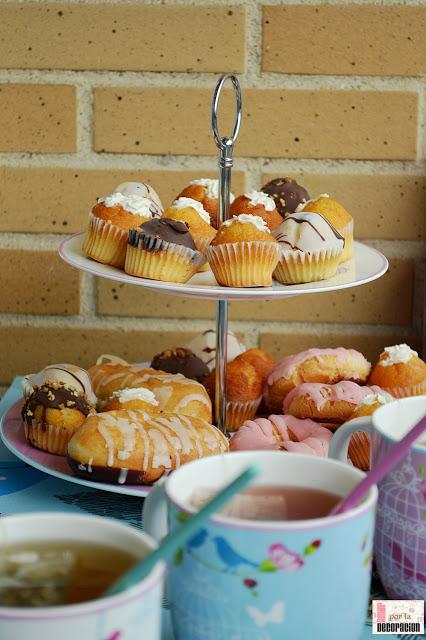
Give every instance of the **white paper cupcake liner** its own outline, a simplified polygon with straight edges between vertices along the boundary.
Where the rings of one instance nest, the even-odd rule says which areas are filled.
[[[30,426],[24,422],[24,430],[26,439],[34,446],[49,453],[63,456],[67,455],[67,450],[69,441],[77,428],[73,429],[55,426],[44,423],[35,422]]]
[[[345,262],[353,257],[353,238],[354,222],[352,219],[349,223],[339,230],[339,233],[344,237],[345,241],[345,245],[342,253],[339,260],[339,264]]]
[[[89,215],[89,226],[83,247],[83,250],[87,256],[101,263],[123,268],[125,260],[128,231],[117,226],[96,216],[90,212]]]
[[[226,422],[228,431],[237,431],[242,425],[246,421],[254,418],[261,401],[262,397],[260,397],[254,401],[244,402],[227,402],[227,418]]]
[[[207,259],[218,283],[225,286],[242,287],[270,286],[272,282],[272,274],[280,256],[280,248],[278,243],[254,241],[256,242],[241,242],[209,246],[206,252]]]
[[[409,397],[413,396],[426,395],[426,380],[416,385],[401,387],[393,387],[389,388],[387,387],[381,386],[382,389],[392,395],[393,397],[398,398]]]
[[[201,267],[206,261],[205,256],[198,251],[156,238],[144,235],[137,230],[130,231],[132,243],[127,245],[125,264],[124,269],[128,274],[155,280],[167,281],[181,283],[187,282]]]
[[[279,262],[274,272],[274,278],[282,284],[293,284],[316,281],[326,279],[332,277],[336,273],[342,251],[342,249],[324,249],[308,253],[299,251],[294,251],[283,249],[281,255]]]

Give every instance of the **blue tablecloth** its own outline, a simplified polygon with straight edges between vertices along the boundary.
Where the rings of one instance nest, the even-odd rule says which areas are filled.
[[[111,493],[60,480],[30,467],[11,454],[0,440],[0,515],[42,511],[60,511],[97,514],[117,519],[142,529],[141,513],[143,502],[141,498]],[[0,402],[0,417],[16,402],[22,397],[20,379],[17,377]],[[163,640],[173,640],[173,635],[169,612],[164,609],[163,624]],[[361,640],[369,640],[373,638],[370,626],[366,625],[365,632]],[[398,636],[390,635],[374,635],[376,639],[397,640]]]

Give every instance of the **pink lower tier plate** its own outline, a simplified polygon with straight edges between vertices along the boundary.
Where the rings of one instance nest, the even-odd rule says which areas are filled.
[[[73,474],[65,457],[47,453],[34,447],[26,441],[21,415],[22,401],[18,401],[2,418],[0,425],[0,435],[6,447],[17,457],[29,465],[43,472],[61,479],[100,490],[134,496],[145,497],[149,492],[152,486],[140,485],[132,485],[105,483],[97,482],[81,478]]]

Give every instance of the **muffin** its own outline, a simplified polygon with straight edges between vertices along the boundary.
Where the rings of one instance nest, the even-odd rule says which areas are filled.
[[[150,210],[153,217],[161,217],[164,210],[162,203],[156,191],[148,183],[130,182],[123,182],[114,189],[114,192],[119,192],[126,196],[134,195],[146,198],[151,201]]]
[[[413,350],[406,344],[402,344],[389,347],[386,347],[372,371],[369,380],[369,384],[373,385],[377,385],[390,394],[395,397],[401,397],[421,395],[426,394],[426,364],[423,360],[419,358],[417,352]]]
[[[256,348],[252,348],[239,355],[234,360],[238,362],[241,361],[247,362],[253,366],[260,376],[262,380],[262,388],[275,365],[275,361],[270,354],[263,350]]]
[[[230,213],[235,216],[246,213],[259,216],[265,221],[269,229],[272,231],[281,223],[283,219],[277,211],[273,198],[261,191],[252,191],[239,196],[235,199],[230,208]]]
[[[295,211],[312,212],[322,214],[344,238],[345,242],[344,250],[340,258],[340,264],[353,257],[353,218],[341,204],[327,194],[321,194],[317,199],[308,201],[307,203],[299,206]]]
[[[364,431],[358,431],[353,434],[349,443],[348,454],[350,459],[354,466],[364,471],[368,471],[370,467],[370,450],[371,446],[370,435]],[[384,404],[394,400],[392,396],[385,392],[377,392],[366,396],[359,404],[348,420],[371,415]]]
[[[197,250],[193,239],[186,224],[178,221],[165,218],[156,218],[142,224],[139,228],[130,230],[128,240],[125,264],[125,272],[131,275],[157,280],[183,283],[190,279],[205,262],[205,256]]]
[[[130,410],[141,410],[150,413],[154,413],[159,412],[159,404],[153,392],[144,387],[138,387],[136,388],[127,388],[118,390],[112,393],[111,397],[106,402],[103,407],[103,412],[123,409]]]
[[[215,367],[216,353],[216,330],[210,329],[194,337],[185,347],[190,350],[205,363],[210,371]],[[245,347],[238,339],[232,331],[228,331],[227,338],[227,361],[229,362],[235,359],[237,356],[245,351]]]
[[[34,446],[49,453],[61,455],[66,455],[68,443],[71,437],[84,422],[86,418],[93,410],[84,395],[80,393],[73,387],[57,382],[51,382],[35,388],[25,401],[22,410],[22,414],[26,439]]]
[[[210,215],[211,220],[210,223],[216,230],[219,225],[218,211],[219,209],[219,183],[218,179],[202,178],[191,181],[189,185],[179,194],[178,198],[183,197],[187,197],[196,200],[202,204],[204,208]],[[234,200],[234,196],[231,192],[230,197],[231,204]]]
[[[30,374],[24,377],[22,384],[24,397],[27,399],[33,392],[35,388],[40,387],[48,383],[61,383],[70,387],[74,388],[76,392],[83,395],[91,406],[96,406],[97,399],[93,391],[89,375],[87,371],[78,366],[66,363],[59,363],[46,366],[39,372],[34,374]]]
[[[336,273],[344,247],[345,241],[338,231],[331,225],[325,217],[317,213],[311,213],[301,212],[287,216],[280,226],[274,232],[274,237],[278,240],[281,250],[280,259],[274,272],[274,278],[283,284],[292,284],[316,281],[332,277]]]
[[[101,263],[122,268],[125,262],[128,233],[129,229],[134,229],[140,226],[142,222],[149,220],[153,217],[151,210],[151,199],[134,194],[126,195],[119,192],[114,192],[109,195],[98,199],[89,216],[89,225],[83,248],[84,253],[89,257]]]
[[[227,398],[227,418],[226,427],[228,431],[236,431],[246,420],[250,420],[255,416],[262,397],[262,378],[253,366],[245,361],[237,359],[227,364],[226,382]],[[203,383],[214,403],[215,398],[215,384],[216,380],[215,369],[205,379]]]
[[[184,197],[180,197],[174,201],[170,207],[165,210],[164,215],[165,218],[176,220],[186,223],[194,240],[197,250],[204,253],[207,247],[215,236],[217,231],[210,225],[210,216],[201,203],[194,199]]]
[[[309,199],[309,193],[291,177],[275,178],[263,186],[261,190],[262,191],[273,198],[278,212],[283,217],[289,213],[293,213],[300,204],[305,204]]]
[[[206,363],[189,349],[180,347],[166,350],[154,356],[151,362],[151,368],[169,373],[175,374],[179,373],[188,378],[201,382],[209,373],[209,369]]]
[[[247,287],[270,286],[272,282],[272,274],[280,257],[280,248],[278,242],[271,234],[266,224],[262,218],[248,214],[243,214],[233,217],[222,224],[206,253],[208,261],[217,281],[220,285],[232,287]]]

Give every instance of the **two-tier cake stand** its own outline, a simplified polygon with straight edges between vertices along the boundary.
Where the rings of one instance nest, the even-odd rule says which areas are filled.
[[[164,293],[182,296],[217,300],[216,325],[217,338],[216,359],[216,400],[215,413],[217,426],[226,433],[226,383],[228,303],[233,300],[241,300],[256,301],[289,297],[304,294],[331,291],[357,286],[370,282],[380,277],[386,272],[388,265],[387,259],[379,251],[359,242],[355,242],[354,258],[340,266],[336,275],[328,280],[298,285],[282,285],[276,282],[270,287],[248,288],[229,288],[218,285],[211,271],[196,274],[185,284],[180,284],[151,280],[128,275],[117,268],[97,263],[86,257],[82,251],[84,233],[79,233],[62,242],[59,251],[62,258],[72,266],[97,276],[129,284],[133,284]],[[220,151],[218,163],[219,167],[219,218],[221,222],[228,218],[229,212],[231,173],[233,162],[233,150],[240,126],[242,114],[242,103],[240,86],[237,78],[233,75],[224,75],[219,79],[213,95],[211,124],[215,141]],[[235,92],[236,100],[235,126],[230,137],[220,137],[217,118],[219,100],[222,89],[227,80],[231,81]]]

